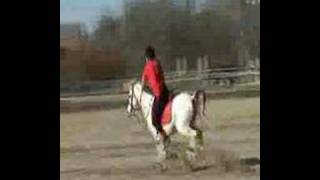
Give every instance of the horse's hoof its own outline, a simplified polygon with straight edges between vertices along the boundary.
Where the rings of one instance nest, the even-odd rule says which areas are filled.
[[[160,172],[164,172],[168,170],[168,167],[164,165],[163,164],[160,168]]]
[[[153,165],[154,170],[155,169],[159,169],[161,173],[162,172],[163,172],[167,170],[168,168],[165,164],[161,163],[157,163]]]
[[[197,159],[197,154],[196,153],[191,151],[188,151],[186,152],[187,158],[189,161],[192,161]]]
[[[151,166],[155,169],[161,168],[160,167],[160,163],[156,163]]]
[[[174,159],[172,160],[177,159],[178,159],[178,154],[174,153],[170,153],[169,155],[168,153],[167,159]]]
[[[183,162],[183,169],[187,172],[193,171],[193,169],[194,169],[192,164],[190,164],[192,163],[186,160]]]
[[[202,152],[203,150],[204,152],[204,147],[203,146],[199,146],[198,149],[198,151]]]

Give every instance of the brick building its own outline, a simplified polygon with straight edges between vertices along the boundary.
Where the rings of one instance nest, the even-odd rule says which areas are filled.
[[[87,39],[82,36],[81,27],[79,24],[64,24],[60,26],[60,81],[74,81],[95,80],[99,80],[117,78],[124,74],[125,70],[124,61],[120,57],[119,53],[115,50],[108,49],[100,50],[92,47]]]

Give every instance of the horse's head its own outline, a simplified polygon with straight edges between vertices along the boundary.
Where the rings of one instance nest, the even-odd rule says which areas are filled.
[[[132,83],[131,84],[129,88],[128,99],[127,111],[130,115],[134,115],[136,111],[140,110],[139,98],[140,96],[141,91],[140,89],[141,86],[139,82],[137,81],[136,81]]]

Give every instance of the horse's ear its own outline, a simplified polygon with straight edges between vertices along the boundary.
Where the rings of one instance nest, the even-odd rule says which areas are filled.
[[[132,85],[136,83],[137,79],[135,78],[136,79],[132,79],[128,81],[128,84]]]
[[[128,91],[132,88],[132,84],[133,86],[136,82],[136,79],[130,79],[132,80],[127,80],[127,81],[123,83],[122,88],[124,92],[130,92]]]
[[[141,82],[140,81],[138,78],[134,78],[136,79],[133,79],[132,84],[136,84]]]

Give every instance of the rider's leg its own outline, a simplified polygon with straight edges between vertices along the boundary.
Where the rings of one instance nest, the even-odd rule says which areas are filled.
[[[161,109],[160,98],[157,97],[156,96],[153,104],[152,113],[152,123],[155,128],[156,128],[157,132],[158,133],[162,133],[163,135],[163,130],[161,124],[160,115],[161,117]]]
[[[163,103],[166,104],[167,104],[167,103],[169,99],[169,91],[167,87],[168,86],[164,86],[163,95]]]
[[[156,148],[158,153],[157,160],[159,163],[164,161],[166,158],[166,152],[165,139],[161,137],[160,133],[162,129],[161,126],[161,124],[159,122],[159,108],[160,104],[159,102],[159,98],[155,97],[155,98],[152,109],[152,125],[149,125],[153,127],[149,127],[152,131],[156,133],[154,137],[155,137],[156,143]]]
[[[152,110],[152,122],[156,129],[159,131],[159,125],[158,120],[159,114],[160,102],[158,97],[155,97]]]

